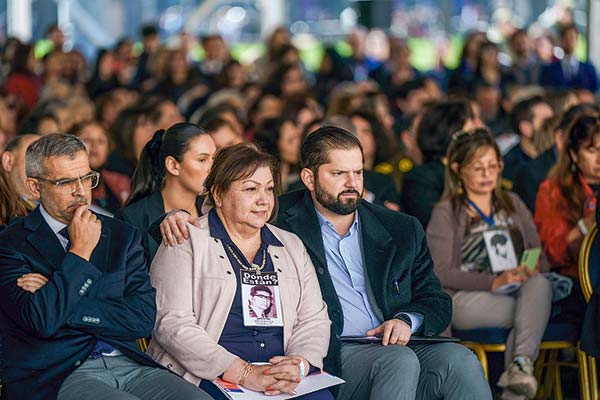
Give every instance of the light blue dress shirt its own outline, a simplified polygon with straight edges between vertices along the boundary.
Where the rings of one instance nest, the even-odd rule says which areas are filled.
[[[379,326],[382,322],[377,317],[368,299],[364,266],[364,257],[360,222],[358,212],[355,212],[355,218],[349,230],[344,236],[340,236],[336,231],[333,224],[315,209],[321,230],[327,265],[333,284],[342,307],[344,318],[344,324],[342,336],[358,336],[365,335],[367,331]],[[422,323],[423,317],[417,313],[403,313],[411,319],[413,333],[419,330]]]

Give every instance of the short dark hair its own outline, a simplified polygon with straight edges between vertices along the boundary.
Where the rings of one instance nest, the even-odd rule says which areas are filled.
[[[228,121],[224,119],[219,117],[215,117],[215,118],[210,119],[203,123],[201,127],[208,133],[210,134],[215,132],[224,127],[230,128],[231,130],[235,131],[235,129],[232,124]]]
[[[559,29],[559,37],[562,38],[570,31],[573,30],[577,33],[578,33],[578,31],[577,27],[573,24],[565,24],[567,25],[562,25]]]
[[[21,146],[24,139],[31,136],[40,136],[37,134],[32,133],[28,133],[26,134],[22,134],[18,135],[11,140],[9,141],[4,150],[4,151],[9,152],[13,152],[20,149]]]
[[[457,99],[459,100],[450,100],[438,103],[430,107],[423,116],[417,130],[417,143],[424,157],[425,161],[437,161],[442,159],[445,155],[452,136],[456,132],[462,130],[468,119],[473,119],[474,117],[472,106],[468,100]]]
[[[157,35],[158,33],[158,28],[153,24],[147,24],[142,26],[140,31],[142,38],[146,38],[150,36]]]
[[[516,104],[513,109],[510,116],[511,128],[514,133],[521,134],[520,129],[520,122],[525,121],[531,122],[533,119],[533,113],[532,109],[537,105],[543,103],[548,104],[545,99],[541,96],[533,96],[533,97],[523,100]]]
[[[261,285],[256,285],[258,286],[253,286],[250,290],[250,294],[251,296],[255,296],[257,292],[262,291],[262,292],[266,292],[270,294],[272,297],[272,291],[267,286]]]
[[[280,191],[281,186],[279,168],[277,162],[274,157],[258,149],[256,145],[245,143],[241,143],[235,145],[227,146],[217,151],[211,170],[205,181],[205,186],[209,202],[215,206],[214,196],[215,192],[223,193],[227,191],[233,182],[249,177],[260,167],[268,167],[272,173],[275,189],[273,210],[271,215],[269,221],[273,221],[277,215],[278,207],[278,202],[277,195]]]
[[[421,78],[416,78],[418,79],[411,80],[401,84],[395,87],[391,90],[390,97],[394,99],[405,99],[409,96],[411,92],[417,90],[425,88],[425,80]]]
[[[29,146],[26,152],[26,177],[45,177],[46,173],[44,161],[50,157],[73,156],[82,151],[87,154],[87,150],[82,140],[74,135],[57,133],[44,136]]]
[[[508,241],[505,235],[497,234],[491,238],[491,245],[495,247],[496,245],[501,244],[506,244]]]
[[[323,126],[307,136],[301,146],[300,155],[302,168],[306,168],[316,173],[320,166],[329,162],[329,153],[333,150],[350,150],[358,148],[363,155],[363,150],[359,140],[356,136],[344,129],[333,126]]]

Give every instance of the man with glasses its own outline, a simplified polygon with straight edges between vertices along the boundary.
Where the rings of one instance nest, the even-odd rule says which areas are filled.
[[[90,211],[91,191],[98,183],[98,173],[90,169],[87,151],[80,139],[71,135],[53,134],[41,138],[26,150],[26,185],[40,204],[31,214],[6,228],[0,235],[0,352],[0,377],[3,399],[80,399],[85,392],[86,399],[206,399],[208,395],[161,367],[137,348],[135,339],[149,336],[156,319],[155,292],[150,283],[140,241],[140,233],[134,228],[119,221],[94,214]]]

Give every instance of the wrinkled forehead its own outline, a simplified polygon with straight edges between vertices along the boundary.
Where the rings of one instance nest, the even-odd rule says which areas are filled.
[[[91,171],[89,160],[87,153],[83,151],[81,151],[71,155],[65,155],[48,157],[43,160],[46,176],[50,179],[77,178],[85,175]]]
[[[351,169],[362,168],[363,160],[363,155],[361,150],[357,147],[350,149],[333,149],[328,152],[327,161],[324,165],[328,165],[332,167],[339,168],[345,167]]]

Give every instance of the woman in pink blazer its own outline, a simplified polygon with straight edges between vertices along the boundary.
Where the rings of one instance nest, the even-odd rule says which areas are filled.
[[[330,324],[313,265],[300,239],[295,235],[268,224],[277,212],[276,190],[280,187],[277,167],[272,157],[259,151],[253,145],[241,144],[224,148],[217,153],[210,173],[205,182],[208,198],[214,208],[189,229],[189,240],[175,247],[160,246],[150,270],[153,285],[157,291],[157,320],[148,352],[156,360],[194,384],[199,385],[216,398],[222,396],[211,382],[218,377],[252,390],[269,394],[292,393],[304,376],[320,370],[329,345]],[[306,399],[334,399],[329,391],[325,390],[306,395]]]

